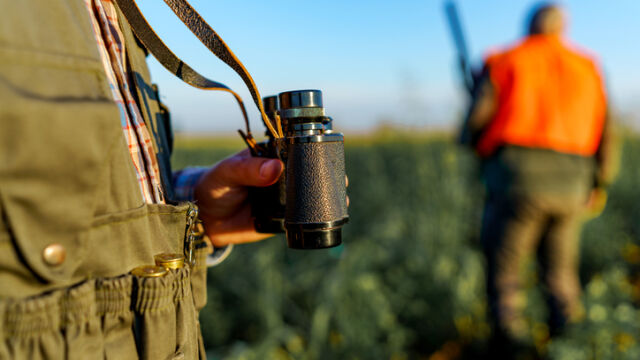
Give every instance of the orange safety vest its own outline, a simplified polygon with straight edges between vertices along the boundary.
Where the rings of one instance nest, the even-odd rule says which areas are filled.
[[[482,135],[477,145],[477,151],[483,157],[489,156],[499,147],[505,144],[548,149],[560,152],[585,156],[593,156],[598,149],[606,115],[606,97],[603,81],[597,66],[593,60],[564,45],[558,36],[540,35],[528,36],[522,43],[507,51],[491,56],[487,60],[489,75],[497,95],[497,110],[494,117]]]

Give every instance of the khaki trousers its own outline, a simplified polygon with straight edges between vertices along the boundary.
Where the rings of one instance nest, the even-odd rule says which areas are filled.
[[[579,233],[581,225],[581,211],[586,200],[586,195],[550,193],[537,194],[490,194],[485,207],[481,239],[488,266],[487,287],[490,310],[495,326],[509,338],[520,339],[526,334],[526,324],[521,313],[527,301],[523,290],[523,271],[528,261],[538,255],[541,272],[541,278],[546,286],[549,304],[549,324],[551,332],[561,329],[565,322],[578,316],[581,306],[579,297],[581,293],[578,273],[579,257]]]

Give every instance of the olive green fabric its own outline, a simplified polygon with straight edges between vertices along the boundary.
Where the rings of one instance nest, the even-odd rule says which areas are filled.
[[[578,275],[579,257],[579,233],[582,222],[581,213],[587,199],[585,195],[570,194],[566,195],[541,193],[535,196],[507,194],[503,196],[495,195],[487,199],[483,215],[482,244],[487,261],[487,287],[490,310],[496,326],[510,338],[520,340],[526,338],[527,323],[524,319],[524,308],[526,304],[526,295],[523,286],[524,273],[529,263],[537,258],[541,265],[540,281],[545,285],[549,306],[549,326],[552,331],[560,330],[567,321],[578,317],[581,311],[580,298],[581,293]]]
[[[74,287],[57,290],[34,298],[5,301],[0,316],[0,322],[3,326],[1,334],[4,341],[0,342],[0,354],[11,355],[3,358],[31,359],[197,359],[199,349],[199,335],[196,313],[193,307],[188,267],[170,272],[165,277],[151,278],[141,278],[129,275],[112,278],[90,280]]]
[[[553,154],[549,157],[553,171],[560,167],[555,165],[560,162],[569,166],[564,171],[572,176],[576,174],[573,170],[577,170],[581,175],[585,165],[592,167],[591,179],[593,187],[606,187],[612,183],[618,172],[620,156],[620,142],[617,135],[616,127],[609,111],[607,112],[598,148],[593,157],[584,157],[568,154],[556,157],[557,152],[542,149],[541,160],[535,159],[538,155],[534,148],[531,157],[524,154],[519,156],[525,156],[525,166],[529,166],[531,161],[537,164],[543,163],[545,159],[545,153]],[[493,120],[498,108],[497,98],[494,87],[488,75],[488,68],[485,66],[477,88],[473,95],[472,102],[459,134],[459,143],[475,148],[488,125]],[[524,149],[521,147],[505,144],[506,148]],[[494,153],[491,158],[485,160],[491,162],[497,158]],[[553,182],[542,186],[550,185],[554,187],[557,183]],[[539,173],[539,170],[531,169]],[[561,184],[559,186],[569,187]]]
[[[551,150],[530,148],[514,146],[504,146],[491,157],[485,160],[483,164],[483,177],[489,193],[504,193],[530,195],[543,194],[557,194],[584,197],[593,189],[593,179],[596,166],[594,158],[556,152]]]
[[[545,150],[507,146],[500,150],[484,164],[483,170],[487,189],[487,198],[484,211],[481,241],[487,261],[487,288],[490,311],[495,328],[505,339],[516,342],[526,338],[527,326],[523,314],[526,298],[522,283],[523,273],[530,261],[538,259],[542,273],[540,277],[545,286],[549,306],[549,326],[551,331],[559,331],[567,321],[577,319],[581,311],[578,271],[579,259],[579,238],[583,212],[592,188],[595,163],[593,159]]]
[[[183,253],[188,204],[172,204],[169,162],[171,139],[168,113],[158,101],[157,89],[151,83],[145,60],[146,54],[138,45],[126,23],[121,21],[138,102],[145,121],[153,135],[169,204],[144,204],[122,130],[119,110],[112,100],[92,31],[89,17],[83,1],[41,0],[0,1],[0,182],[0,354],[0,358],[25,359],[171,359],[203,357],[197,314],[206,300],[205,273],[201,264],[174,272],[162,278],[137,278],[127,274],[135,267],[152,264],[154,255],[169,252]],[[48,263],[43,251],[51,244],[60,244],[67,254],[59,266]]]

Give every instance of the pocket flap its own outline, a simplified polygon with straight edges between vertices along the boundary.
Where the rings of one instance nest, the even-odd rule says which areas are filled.
[[[9,228],[26,263],[42,278],[49,281],[69,279],[84,256],[84,247],[81,238],[87,231],[92,221],[99,178],[107,166],[111,148],[121,144],[122,134],[115,105],[106,101],[58,101],[36,100],[16,95],[0,85],[0,98],[7,95],[0,103],[0,200],[5,211]]]

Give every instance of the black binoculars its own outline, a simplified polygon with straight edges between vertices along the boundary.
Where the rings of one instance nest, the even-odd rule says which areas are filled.
[[[286,232],[288,247],[296,249],[318,249],[334,247],[341,244],[341,227],[348,222],[343,134],[332,131],[332,119],[324,114],[321,90],[300,90],[281,93],[277,96],[270,96],[263,99],[266,114],[273,123],[277,114],[280,118],[284,138],[275,138],[267,131],[268,140],[259,144],[251,155],[262,157],[277,158],[283,161],[285,170],[277,183],[265,188],[250,188],[249,194],[256,231],[263,233],[279,233]]]

